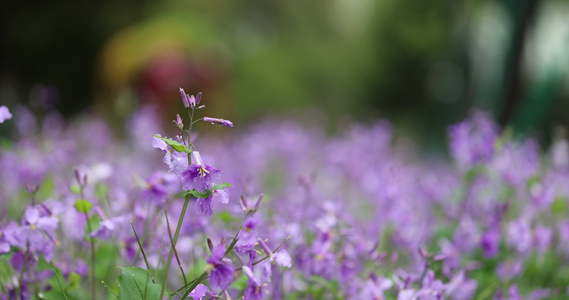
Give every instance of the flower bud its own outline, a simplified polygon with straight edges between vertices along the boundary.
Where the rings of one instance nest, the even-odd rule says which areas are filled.
[[[178,128],[180,128],[181,131],[183,128],[183,123],[182,119],[179,115],[178,113],[176,116],[176,124]]]
[[[199,92],[196,97],[195,99],[195,103],[197,106],[200,102],[202,97],[202,94],[203,93]]]
[[[264,194],[261,194],[258,199],[255,205],[253,210],[256,211],[258,210],[264,197]]]
[[[243,195],[240,198],[239,203],[241,208],[244,213],[247,213],[248,209],[248,208],[247,204]]]
[[[207,244],[210,251],[211,252],[213,253],[213,250],[214,246],[212,240],[209,238],[207,238]]]
[[[192,157],[192,162],[196,165],[201,166],[203,165],[203,161],[202,161],[200,153],[197,151],[192,151],[191,155]]]
[[[204,116],[203,121],[213,123],[211,124],[215,124],[227,127],[233,127],[233,123],[230,121],[222,119],[216,118],[205,117]]]
[[[269,248],[259,236],[258,239],[257,239],[260,246],[269,258],[272,260],[273,254],[271,250]]]
[[[189,101],[187,95],[183,89],[181,88],[179,88],[181,97],[185,108],[189,108],[190,106]]]

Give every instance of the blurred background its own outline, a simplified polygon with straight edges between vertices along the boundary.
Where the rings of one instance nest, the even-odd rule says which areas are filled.
[[[401,0],[223,1],[219,0],[115,1],[88,2],[4,1],[0,14],[0,105],[26,104],[39,116],[55,109],[68,118],[85,112],[99,114],[117,126],[142,104],[154,104],[167,123],[182,107],[177,87],[182,87],[190,94],[203,93],[208,115],[232,120],[239,127],[271,117],[307,120],[323,124],[332,132],[351,122],[371,122],[379,118],[390,119],[399,134],[411,137],[426,150],[440,151],[445,148],[447,126],[466,117],[473,107],[488,111],[503,125],[508,125],[519,133],[535,135],[545,145],[569,123],[569,1],[543,0],[421,0]]]

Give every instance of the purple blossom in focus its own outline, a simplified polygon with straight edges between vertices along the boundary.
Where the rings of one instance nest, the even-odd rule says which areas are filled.
[[[201,158],[197,164],[191,164],[182,174],[182,187],[187,190],[191,190],[194,189],[199,192],[203,192],[207,190],[212,188],[213,180],[220,178],[221,171],[210,166],[209,165],[201,164]],[[194,156],[199,156],[199,152],[195,151],[191,153]]]

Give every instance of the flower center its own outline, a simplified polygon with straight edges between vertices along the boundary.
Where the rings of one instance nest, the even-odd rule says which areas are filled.
[[[200,166],[199,169],[199,173],[200,177],[205,177],[207,172],[208,175],[209,173],[208,169],[207,171],[206,168],[204,166]]]
[[[30,228],[33,230],[37,229],[36,228],[35,224],[30,224]]]

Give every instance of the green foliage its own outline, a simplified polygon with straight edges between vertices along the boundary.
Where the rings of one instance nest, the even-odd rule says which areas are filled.
[[[559,197],[555,199],[551,205],[551,210],[554,215],[559,216],[561,217],[566,215],[568,208],[568,206],[567,199]]]
[[[308,290],[308,295],[312,295],[312,299],[339,299],[342,297],[339,293],[339,285],[337,281],[333,280],[328,280],[323,277],[319,276],[311,276],[309,279],[310,284]]]
[[[159,299],[161,289],[161,285],[154,283],[149,272],[141,268],[135,267],[118,267],[122,272],[118,279],[120,290],[119,295],[119,299],[129,300],[134,299],[155,300]]]
[[[209,189],[203,192],[199,192],[194,189],[187,192],[183,195],[190,195],[196,198],[200,198],[204,199],[210,196],[215,190],[220,190],[233,185],[230,184],[225,182],[221,184],[213,184],[212,188]]]
[[[76,185],[71,185],[70,187],[70,191],[74,194],[79,194],[81,193],[81,189],[80,186]]]
[[[92,205],[89,201],[82,199],[80,199],[75,202],[74,206],[79,212],[89,214],[90,211],[92,207]]]
[[[231,287],[242,291],[246,289],[247,288],[247,284],[248,278],[243,272],[240,272],[240,274],[238,278],[231,284]]]
[[[107,242],[98,241],[97,245],[98,245],[96,253],[97,262],[96,263],[96,278],[101,279],[116,278],[116,274],[117,272],[116,267],[120,252],[119,247],[120,246]]]
[[[214,218],[218,219],[224,223],[226,224],[239,222],[240,220],[240,218],[239,217],[234,215],[227,211],[221,211],[223,212],[216,213],[214,217]]]
[[[174,140],[166,138],[161,137],[158,135],[154,135],[154,137],[158,138],[164,141],[165,142],[175,150],[178,152],[191,153],[192,151],[184,145]]]

